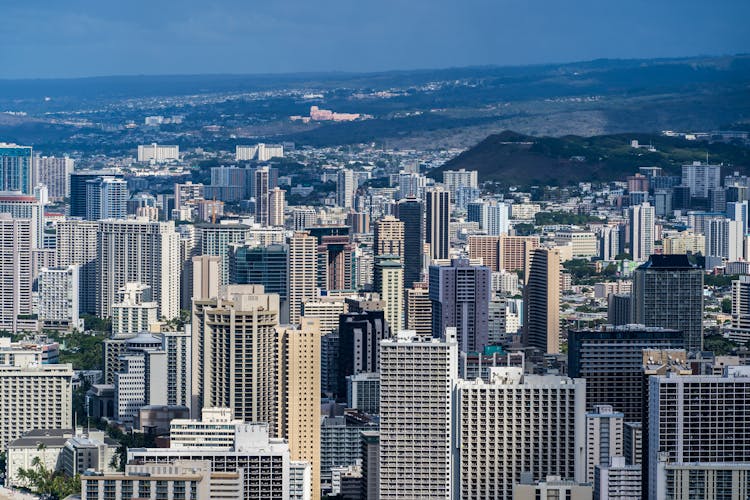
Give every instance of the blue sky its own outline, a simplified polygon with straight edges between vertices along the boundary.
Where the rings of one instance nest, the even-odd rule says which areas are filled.
[[[587,60],[597,58],[636,58],[732,54],[750,51],[750,1],[598,0],[271,0],[120,0],[0,0],[4,29],[0,44],[0,78],[33,78],[136,74],[262,73],[322,71],[374,71],[392,69],[434,68],[491,64],[508,65]]]

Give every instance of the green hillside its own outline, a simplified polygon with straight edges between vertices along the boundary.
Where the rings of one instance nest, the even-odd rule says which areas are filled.
[[[623,134],[586,137],[575,136],[551,137],[535,137],[509,131],[490,136],[448,162],[443,167],[430,171],[430,176],[439,179],[443,171],[462,168],[478,171],[481,181],[492,181],[509,186],[516,185],[520,186],[543,185],[563,186],[583,181],[600,181],[623,180],[625,176],[636,172],[639,166],[662,166],[667,174],[680,175],[680,165],[697,160],[705,161],[708,152],[710,162],[724,164],[727,173],[734,170],[750,173],[750,149],[740,144],[712,143],[705,141],[692,141],[653,134]],[[638,140],[641,145],[652,145],[657,151],[631,148],[630,140]]]

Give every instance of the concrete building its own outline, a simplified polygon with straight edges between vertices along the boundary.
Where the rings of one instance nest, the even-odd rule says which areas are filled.
[[[336,200],[338,206],[347,209],[349,209],[353,207],[354,194],[358,186],[357,186],[353,171],[348,169],[343,169],[338,172],[337,177]]]
[[[288,265],[289,287],[289,323],[294,324],[299,323],[302,308],[302,304],[305,300],[317,297],[317,287],[316,283],[317,271],[317,240],[309,232],[297,231],[289,240],[289,256]]]
[[[261,162],[270,160],[272,158],[283,157],[284,155],[283,145],[278,145],[259,143],[255,145],[237,145],[236,148],[235,157],[236,161],[256,160]]]
[[[302,304],[301,313],[304,317],[309,319],[316,318],[319,322],[319,327],[322,335],[326,335],[337,330],[340,316],[348,312],[348,307],[346,301],[340,298],[327,297],[318,298],[305,300]]]
[[[345,467],[359,464],[362,458],[363,432],[377,431],[378,425],[365,415],[347,408],[341,416],[323,416],[320,422],[321,450],[321,476],[323,484],[330,484],[332,476],[332,469],[339,467]]]
[[[559,250],[555,248],[551,249],[538,248],[529,252],[524,294],[524,318],[523,341],[524,345],[537,348],[545,353],[555,354],[560,352],[560,315],[561,276],[562,268]]]
[[[52,156],[41,156],[38,154],[34,156],[34,178],[32,184],[33,187],[40,183],[46,185],[49,191],[49,196],[52,201],[61,201],[70,195],[70,174],[74,171],[75,161],[67,156],[58,157]]]
[[[379,446],[379,431],[361,431],[362,441],[362,489],[360,495],[363,500],[378,500],[380,491],[380,482],[379,471],[380,467]]]
[[[609,465],[611,457],[622,457],[624,448],[623,413],[614,411],[611,405],[595,405],[593,412],[586,413],[586,482],[594,483],[595,467]]]
[[[484,346],[489,344],[488,333],[488,323],[491,270],[484,266],[472,266],[466,259],[454,259],[449,266],[432,265],[429,269],[429,294],[432,306],[432,335],[437,335],[449,327],[455,327],[457,331],[459,348],[462,352],[481,351]]]
[[[486,383],[480,379],[459,382],[457,386],[458,435],[456,439],[457,452],[460,456],[460,483],[456,495],[462,498],[511,498],[513,485],[521,481],[522,473],[528,473],[532,479],[541,480],[550,475],[574,479],[582,483],[586,478],[585,449],[586,433],[584,420],[586,380],[554,376],[523,375],[523,369],[518,367],[490,368],[490,382]]]
[[[721,217],[722,218],[713,218],[707,221],[705,231],[705,248],[704,255],[708,257],[719,257],[728,261],[737,261],[743,259],[744,251],[744,243],[745,229],[742,221],[736,221]]]
[[[452,428],[453,389],[457,379],[458,350],[455,329],[447,329],[445,340],[420,337],[413,331],[401,331],[396,338],[382,340],[381,345],[381,406],[379,498],[383,500],[403,498],[426,499],[452,498],[456,478]]]
[[[627,465],[640,464],[642,455],[642,424],[641,420],[636,422],[625,422],[623,428],[624,432],[623,447],[625,460]]]
[[[662,238],[663,254],[688,254],[686,253],[696,254],[705,252],[706,242],[704,234],[696,234],[691,231],[683,231],[678,233],[666,236]]]
[[[655,229],[655,209],[647,202],[642,204],[631,206],[629,210],[630,246],[631,253],[633,261],[642,262],[648,260],[649,256],[654,253]]]
[[[286,191],[278,187],[275,187],[269,190],[268,204],[269,206],[269,220],[268,224],[275,227],[284,226],[285,220],[285,212],[286,204],[285,197]]]
[[[493,273],[499,271],[499,246],[500,236],[474,235],[468,237],[469,260],[481,259],[482,264],[490,269]]]
[[[587,410],[592,411],[596,405],[610,405],[614,411],[623,412],[625,421],[639,421],[641,417],[643,391],[642,384],[643,349],[679,349],[685,347],[681,331],[636,325],[606,326],[598,330],[572,330],[568,332],[568,373],[573,378],[585,378],[587,382]]]
[[[310,491],[311,485],[310,464],[290,460],[288,446],[283,439],[270,438],[268,423],[242,423],[236,425],[234,444],[230,447],[209,447],[196,449],[174,448],[129,448],[127,457],[129,463],[137,462],[145,465],[154,464],[166,465],[178,460],[204,460],[210,462],[210,470],[215,481],[211,481],[211,490],[208,498],[279,498],[295,500],[303,500],[310,497],[304,494]],[[227,484],[217,479],[227,479],[226,473],[231,473],[235,478],[235,488],[227,492]]]
[[[150,325],[155,323],[158,319],[158,303],[152,300],[153,296],[151,287],[143,283],[127,283],[117,291],[116,302],[112,304],[112,337],[136,334],[150,330]]]
[[[229,283],[229,245],[233,243],[242,243],[250,238],[250,226],[230,221],[222,221],[219,223],[208,223],[196,224],[197,248],[198,255],[206,256],[207,255],[217,256],[221,258],[220,270],[221,274],[221,279],[220,284],[225,285]]]
[[[154,143],[147,145],[138,145],[137,158],[138,162],[145,163],[166,163],[179,160],[179,146],[175,145],[160,145],[156,143]]]
[[[14,218],[6,213],[0,213],[0,236],[2,244],[0,255],[0,275],[3,285],[0,289],[0,330],[5,330],[14,333],[27,330],[36,330],[36,322],[23,321],[24,317],[28,318],[32,313],[32,228],[31,220]]]
[[[278,324],[279,304],[279,295],[265,293],[262,285],[228,285],[221,288],[218,297],[204,300],[194,300],[192,320],[193,350],[199,356],[192,361],[194,366],[192,386],[193,394],[191,410],[195,415],[204,406],[232,408],[235,418],[250,422],[268,422],[273,433],[277,422],[277,353],[276,328]]]
[[[115,301],[117,292],[128,282],[140,282],[152,287],[153,300],[159,304],[158,315],[167,319],[176,318],[179,314],[180,290],[179,237],[175,231],[173,222],[153,222],[145,219],[99,221],[97,252],[97,273],[99,277],[97,299],[97,311],[102,318],[112,316],[112,305]]]
[[[646,410],[648,417],[648,437],[644,429],[645,444],[644,457],[644,493],[650,499],[675,498],[693,498],[696,494],[702,498],[732,497],[736,487],[744,488],[744,496],[748,493],[747,475],[750,470],[750,447],[743,444],[750,442],[750,427],[747,423],[747,392],[750,388],[750,367],[727,367],[722,376],[678,375],[674,373],[653,376],[648,379],[648,401]],[[729,473],[718,472],[734,468],[740,463],[746,479],[741,483]],[[717,471],[713,473],[699,473],[705,469]]]
[[[513,485],[513,492],[512,499],[517,500],[558,499],[564,498],[568,500],[592,500],[592,487],[588,484],[583,484],[568,480],[564,480],[558,476],[549,476],[544,480],[530,484],[520,483]]]
[[[98,278],[96,272],[97,246],[97,239],[98,223],[93,221],[75,220],[65,220],[56,222],[56,266],[61,267],[72,265],[79,265],[79,308],[81,313],[96,314],[96,296],[98,285]]]
[[[69,330],[77,329],[83,331],[84,327],[83,322],[79,315],[80,310],[79,275],[79,267],[76,263],[65,267],[41,268],[37,281],[39,301],[38,306],[38,315],[42,328]]]
[[[721,187],[721,165],[715,165],[703,164],[698,161],[687,165],[682,165],[682,180],[681,185],[689,188],[691,197],[696,198],[708,198],[709,190]]]
[[[393,330],[398,331],[404,328],[404,290],[403,279],[404,269],[402,264],[398,255],[380,255],[375,258],[374,275],[374,289],[380,296],[384,303],[384,311],[386,320]]]
[[[258,284],[263,285],[265,292],[279,294],[280,302],[280,323],[285,324],[289,323],[289,303],[287,266],[289,255],[288,246],[281,244],[272,244],[264,246],[257,246],[246,243],[231,243],[228,250],[229,262],[229,282],[233,284]]]
[[[594,473],[594,500],[640,500],[642,485],[641,478],[641,466],[638,464],[632,465],[626,464],[625,457],[620,456],[610,457],[608,463],[596,465]]]
[[[392,331],[382,310],[369,310],[360,312],[352,312],[340,315],[338,330],[338,348],[336,386],[336,392],[342,399],[347,393],[347,376],[363,373],[380,372],[380,345],[382,340],[390,338]]]
[[[590,258],[598,255],[598,247],[595,233],[591,231],[569,230],[564,230],[555,232],[555,243],[559,246],[571,245],[573,256],[581,258]]]
[[[72,385],[73,369],[71,364],[40,365],[35,363],[16,362],[16,365],[0,365],[0,418],[0,448],[4,449],[11,441],[34,429],[72,428]]]
[[[426,218],[425,241],[429,246],[429,256],[430,260],[448,259],[450,246],[449,241],[450,205],[450,197],[449,192],[440,188],[431,188],[426,191]]]
[[[683,332],[686,348],[690,351],[703,350],[703,271],[690,263],[685,255],[652,255],[648,262],[637,268],[633,274],[632,309],[632,322],[652,327],[659,327],[679,330]]]
[[[352,408],[367,414],[379,414],[380,402],[380,377],[379,373],[368,372],[364,372],[354,375],[350,375],[346,377],[347,389],[347,407]]]
[[[468,171],[463,168],[459,170],[449,170],[443,171],[443,181],[449,193],[454,197],[459,188],[463,187],[478,188],[478,172],[474,170]]]
[[[527,266],[527,258],[529,253],[540,246],[540,240],[538,236],[513,236],[501,235],[499,241],[499,269],[511,272],[518,270],[523,270],[526,276]]]
[[[123,219],[127,217],[127,203],[130,196],[128,189],[127,181],[121,178],[106,176],[89,179],[86,183],[86,219],[94,221],[105,219]]]
[[[392,255],[398,256],[401,261],[403,261],[404,251],[404,240],[405,236],[404,223],[398,219],[390,215],[382,218],[375,222],[374,229],[373,252],[375,256]]]
[[[277,328],[278,350],[278,397],[277,408],[278,414],[277,435],[286,439],[289,445],[290,459],[298,461],[305,461],[311,465],[311,499],[320,499],[321,455],[321,436],[320,432],[321,408],[319,401],[321,392],[321,333],[318,319],[302,317],[299,328],[283,326]]]
[[[432,335],[432,303],[429,296],[429,287],[427,283],[415,282],[412,288],[406,289],[405,300],[405,325],[407,329],[415,331],[420,335]]]

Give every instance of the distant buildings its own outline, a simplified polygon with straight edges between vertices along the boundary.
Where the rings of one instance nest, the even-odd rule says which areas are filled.
[[[238,145],[236,146],[235,157],[236,161],[244,161],[248,160],[267,161],[273,158],[284,156],[284,150],[283,145],[275,145],[260,143],[250,146]]]
[[[32,194],[32,173],[33,163],[32,148],[29,146],[20,146],[16,144],[0,142],[0,191],[18,191],[25,194]]]
[[[179,146],[175,145],[160,145],[156,143],[154,143],[147,145],[138,145],[137,158],[138,162],[147,163],[154,163],[158,164],[162,163],[166,163],[179,160]]]

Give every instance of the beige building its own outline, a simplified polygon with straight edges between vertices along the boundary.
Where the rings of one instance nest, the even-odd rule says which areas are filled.
[[[374,273],[374,288],[379,294],[381,299],[384,303],[384,308],[385,318],[393,331],[400,331],[403,327],[404,305],[403,279],[404,269],[399,257],[395,255],[383,255],[376,258]]]
[[[500,270],[499,252],[500,236],[475,235],[468,237],[469,259],[481,259],[482,265],[490,268],[492,272],[496,272]]]
[[[531,484],[513,484],[513,500],[559,499],[574,500],[593,500],[593,489],[591,485],[577,483],[573,481],[565,480],[558,476],[548,476],[545,481],[541,481]]]
[[[395,217],[388,215],[375,222],[374,227],[374,235],[373,252],[375,256],[388,255],[397,255],[403,262],[404,250],[404,223]]]
[[[192,258],[192,298],[197,299],[208,299],[216,297],[218,295],[221,278],[221,256],[204,255],[198,256]]]
[[[499,269],[510,271],[522,270],[525,271],[527,254],[532,250],[540,246],[540,239],[536,236],[514,236],[500,235],[499,244]]]
[[[303,301],[301,311],[302,315],[308,319],[316,318],[319,322],[319,327],[322,335],[326,335],[338,329],[339,321],[339,316],[348,312],[348,307],[343,297],[323,297],[319,298],[314,298]]]
[[[543,353],[555,354],[560,352],[559,338],[560,330],[561,261],[558,249],[537,248],[529,252],[528,256],[527,273],[524,291],[524,321],[523,339],[524,345],[539,348]]]
[[[42,365],[32,363],[28,364],[8,365],[0,365],[0,449],[5,449],[9,442],[20,437],[26,432],[36,429],[63,429],[72,427],[72,387],[73,367],[69,364],[58,364]]]
[[[413,287],[406,290],[406,329],[415,331],[421,335],[432,335],[432,303],[429,297],[429,288],[427,283],[421,283],[417,282]]]
[[[320,499],[321,417],[320,397],[321,391],[321,333],[318,319],[302,317],[300,328],[288,327],[278,327],[278,420],[277,429],[278,435],[288,440],[291,460],[305,461],[312,465],[311,499]]]
[[[689,252],[693,254],[699,253],[703,254],[705,250],[705,236],[702,234],[696,234],[691,231],[684,231],[665,236],[662,240],[663,254],[686,254]]]
[[[203,406],[232,408],[235,418],[248,422],[269,422],[273,436],[276,420],[276,330],[279,312],[279,295],[264,293],[263,285],[227,285],[221,287],[217,298],[202,300],[194,300],[192,334],[198,357],[194,358],[192,411],[195,415]]]
[[[286,191],[278,187],[275,187],[269,191],[268,197],[269,201],[269,226],[284,226],[285,195]]]
[[[290,323],[297,324],[301,315],[302,304],[305,300],[317,297],[317,239],[309,234],[309,232],[297,231],[289,240],[289,253],[288,268]]]
[[[573,257],[589,258],[598,255],[598,250],[597,239],[594,232],[588,231],[567,230],[565,231],[558,231],[555,235],[555,243],[559,246],[572,245],[572,253]]]

